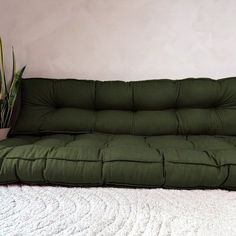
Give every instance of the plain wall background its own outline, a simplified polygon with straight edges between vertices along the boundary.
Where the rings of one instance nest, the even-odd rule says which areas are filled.
[[[189,77],[207,77],[218,78],[236,75],[236,0],[230,0],[0,0],[0,34],[4,40],[7,56],[8,71],[10,71],[10,53],[11,45],[14,45],[19,66],[28,65],[25,77],[37,76],[62,78],[67,77],[106,80],[136,80],[156,78],[171,78],[175,79]]]

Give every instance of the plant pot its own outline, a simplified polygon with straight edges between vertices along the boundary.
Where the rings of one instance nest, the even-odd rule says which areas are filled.
[[[0,141],[6,139],[10,130],[10,128],[0,128]]]

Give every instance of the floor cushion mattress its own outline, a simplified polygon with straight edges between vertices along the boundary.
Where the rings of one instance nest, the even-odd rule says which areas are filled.
[[[182,135],[146,136],[124,135],[117,135],[97,133],[92,133],[88,134],[55,134],[39,136],[31,135],[17,135],[0,142],[0,184],[23,182],[24,183],[61,185],[76,186],[116,186],[139,187],[187,188],[211,188],[236,189],[236,136]]]

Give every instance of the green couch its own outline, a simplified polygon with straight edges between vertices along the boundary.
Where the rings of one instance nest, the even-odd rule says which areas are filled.
[[[61,80],[35,78],[23,80],[21,91],[21,107],[16,124],[9,138],[0,142],[0,184],[16,183],[49,184],[75,186],[116,186],[139,187],[190,188],[213,188],[236,189],[236,78],[229,78],[218,80],[213,80],[204,78],[179,80],[155,80],[131,82],[113,81],[106,82],[83,80]]]

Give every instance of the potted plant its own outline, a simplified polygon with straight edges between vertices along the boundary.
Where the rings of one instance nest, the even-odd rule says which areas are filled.
[[[4,65],[3,47],[1,37],[0,39],[0,113],[1,111],[0,118],[0,140],[7,138],[7,136],[10,130],[11,126],[12,116],[18,92],[19,92],[20,84],[24,70],[25,70],[25,66],[17,72],[16,71],[16,63],[14,51],[13,47],[12,49],[12,55],[13,67],[12,72],[11,79],[7,82]]]

